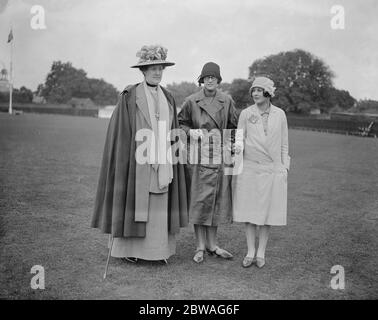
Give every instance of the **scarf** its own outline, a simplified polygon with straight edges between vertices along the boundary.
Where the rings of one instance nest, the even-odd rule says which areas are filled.
[[[159,188],[163,189],[169,185],[173,178],[172,155],[169,151],[170,144],[167,143],[168,139],[168,134],[170,130],[170,126],[169,107],[168,102],[162,90],[158,84],[157,89],[157,100],[152,94],[145,81],[144,80],[143,84],[148,106],[150,118],[154,135],[151,141],[151,146],[149,154],[149,159],[148,163],[152,165],[153,170],[157,171],[158,177]],[[158,118],[155,116],[158,115]]]

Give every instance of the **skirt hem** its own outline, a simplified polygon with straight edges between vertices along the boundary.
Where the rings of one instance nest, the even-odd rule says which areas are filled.
[[[286,223],[265,223],[255,222],[243,220],[238,220],[234,219],[233,222],[236,223],[247,223],[254,224],[258,226],[263,226],[267,225],[272,226],[285,226],[288,224]]]

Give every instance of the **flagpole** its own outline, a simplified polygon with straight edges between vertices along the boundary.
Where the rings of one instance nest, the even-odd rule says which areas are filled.
[[[12,105],[13,87],[13,39],[11,39],[10,44],[10,76],[9,80],[10,88],[9,105],[9,114],[12,114]],[[11,31],[12,33],[14,32],[12,31]],[[12,35],[13,37],[13,34]]]

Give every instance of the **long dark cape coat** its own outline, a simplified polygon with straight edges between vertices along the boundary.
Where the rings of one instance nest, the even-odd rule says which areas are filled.
[[[115,237],[145,237],[146,227],[146,222],[135,222],[135,195],[141,187],[140,181],[136,181],[136,165],[135,154],[136,144],[135,140],[136,130],[136,88],[138,84],[127,87],[121,94],[119,100],[110,120],[107,132],[96,197],[91,227],[98,228],[103,232],[111,234]],[[180,228],[188,225],[188,214],[187,195],[184,168],[182,164],[173,165],[173,180],[169,186],[168,197],[168,229],[170,233],[178,233]],[[174,114],[172,128],[179,128],[176,107],[174,99],[168,91],[163,88],[162,89],[169,103],[173,106]]]

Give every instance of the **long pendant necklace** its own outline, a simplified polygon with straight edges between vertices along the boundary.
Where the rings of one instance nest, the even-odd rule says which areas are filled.
[[[154,114],[157,121],[159,121],[160,117],[159,100],[158,90],[157,86],[153,89],[151,90],[151,94],[154,100],[155,109],[155,113]],[[151,85],[150,87],[152,87]],[[153,90],[155,91],[152,91]]]
[[[160,117],[159,101],[159,99],[158,95],[157,95],[155,106],[155,116],[157,121],[159,121]]]

